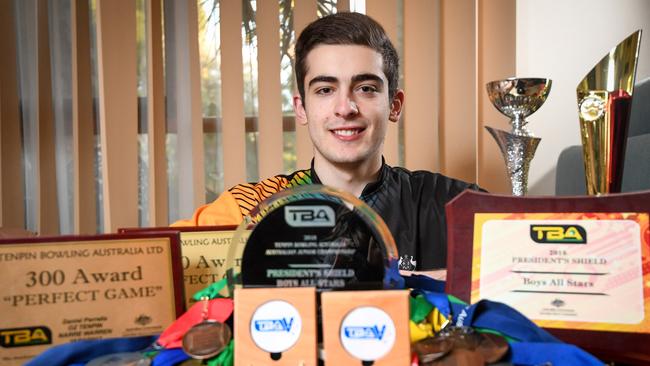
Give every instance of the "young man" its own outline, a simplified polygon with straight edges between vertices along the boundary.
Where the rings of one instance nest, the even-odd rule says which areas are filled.
[[[190,220],[180,221],[174,225],[220,225],[239,224],[244,216],[257,204],[274,193],[289,187],[306,184],[323,184],[349,192],[361,198],[383,218],[395,239],[400,257],[400,270],[428,270],[444,268],[446,264],[446,226],[444,206],[450,199],[466,189],[479,189],[474,185],[448,178],[442,175],[424,171],[411,172],[405,169],[386,165],[381,155],[388,124],[398,122],[404,102],[404,92],[398,88],[398,55],[382,27],[369,17],[358,13],[338,13],[314,21],[302,33],[296,43],[296,74],[299,92],[293,100],[297,123],[307,126],[314,148],[314,156],[311,169],[297,171],[289,175],[278,175],[255,184],[240,184],[225,192],[211,204],[199,208]]]

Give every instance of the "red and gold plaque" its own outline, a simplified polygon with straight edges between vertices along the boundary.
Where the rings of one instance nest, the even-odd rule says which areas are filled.
[[[53,237],[47,238],[11,239],[0,241],[0,312],[5,315],[0,318],[1,365],[21,364],[53,345],[82,340],[151,335],[160,333],[183,312],[182,283],[178,234],[170,233]]]
[[[473,303],[483,298],[508,304],[562,340],[580,346],[603,360],[635,364],[650,362],[646,346],[650,339],[650,191],[600,196],[558,197],[535,197],[523,198],[465,191],[446,206],[449,244],[446,292]]]

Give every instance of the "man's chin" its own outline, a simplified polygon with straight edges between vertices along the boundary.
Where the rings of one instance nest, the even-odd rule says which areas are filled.
[[[329,163],[333,165],[344,166],[355,166],[360,165],[364,163],[366,159],[359,157],[351,156],[347,155],[349,156],[336,156],[331,159],[327,159]]]
[[[323,151],[322,149],[318,149],[316,156],[327,162],[331,164],[347,164],[357,162],[360,160],[356,151],[351,151],[351,149],[346,149],[341,147],[333,148],[331,147],[337,146],[333,143],[327,151]]]

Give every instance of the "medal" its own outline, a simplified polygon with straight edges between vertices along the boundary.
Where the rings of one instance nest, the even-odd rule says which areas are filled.
[[[129,352],[125,353],[120,353],[105,355],[94,359],[87,363],[87,366],[149,366],[151,363],[151,359],[137,352]]]
[[[441,337],[437,337],[433,338],[427,338],[417,342],[412,346],[417,356],[419,361],[424,364],[430,363],[443,357],[449,353],[454,347],[454,342],[449,339]]]
[[[195,325],[186,332],[182,340],[182,347],[185,353],[196,359],[205,359],[210,358],[218,354],[227,346],[231,339],[232,333],[228,325],[209,318],[208,303],[208,297],[202,297],[203,306],[202,317],[203,321]]]
[[[499,361],[507,352],[509,348],[507,341],[502,337],[498,335],[489,333],[480,333],[469,327],[446,327],[433,338],[429,338],[419,341],[413,345],[413,350],[415,351],[422,366],[469,365],[482,365],[485,363],[493,363]]]
[[[454,348],[462,348],[472,350],[476,349],[479,345],[482,339],[479,333],[472,328],[468,327],[445,327],[438,335],[439,337],[446,338],[452,341],[454,345]]]
[[[231,329],[225,324],[214,321],[207,320],[192,327],[183,337],[183,349],[187,354],[196,359],[205,359],[210,358],[220,353],[227,345],[231,338]]]
[[[498,335],[489,333],[481,333],[482,338],[480,343],[478,347],[478,350],[482,355],[486,362],[490,363],[494,363],[498,361],[508,352],[509,346],[506,340],[502,337]]]

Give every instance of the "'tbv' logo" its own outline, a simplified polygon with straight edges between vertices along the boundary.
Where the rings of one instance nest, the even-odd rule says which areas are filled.
[[[530,235],[532,240],[538,243],[553,243],[576,244],[583,244],[587,242],[587,234],[585,229],[578,225],[530,225]]]
[[[352,339],[376,339],[381,341],[384,335],[386,329],[386,325],[382,325],[381,329],[376,325],[371,327],[367,326],[350,326],[344,327],[345,337]]]
[[[331,227],[335,225],[335,215],[334,211],[331,207],[324,205],[315,205],[311,206],[285,206],[285,220],[291,227]]]
[[[256,320],[254,321],[255,329],[260,332],[290,332],[294,320],[293,317],[288,320],[286,318],[278,319],[272,319]]]

